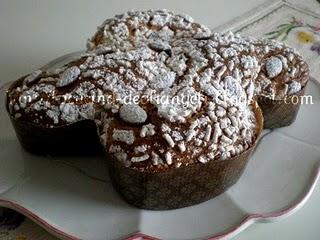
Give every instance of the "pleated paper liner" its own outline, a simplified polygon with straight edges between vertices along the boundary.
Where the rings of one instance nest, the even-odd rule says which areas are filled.
[[[32,153],[44,155],[51,155],[55,156],[58,155],[84,156],[103,155],[103,150],[98,136],[96,124],[91,120],[84,120],[74,123],[56,127],[48,128],[26,121],[14,117],[9,113],[7,100],[6,102],[6,108],[18,139],[22,147],[26,150]],[[12,84],[7,91],[8,92],[13,88],[20,84],[21,78]]]
[[[259,105],[262,110],[264,119],[264,129],[271,129],[283,127],[291,125],[295,120],[299,110],[301,104],[302,98],[305,94],[306,84],[301,90],[293,95],[287,96],[283,99],[279,100],[273,100],[269,98],[262,96],[258,96],[257,99]]]
[[[140,208],[151,209],[172,209],[184,207],[196,204],[210,199],[224,192],[231,186],[236,183],[241,175],[256,144],[257,140],[249,149],[239,155],[224,161],[210,161],[206,164],[200,163],[156,173],[139,172],[130,168],[123,166],[122,163],[110,157],[108,160],[111,178],[115,187],[128,202]],[[73,124],[50,128],[45,128],[38,125],[15,118],[9,114],[12,123],[21,144],[26,150],[35,153],[55,155],[96,155],[101,153],[101,146],[97,132],[97,127],[93,120],[83,120]],[[261,100],[259,102],[265,117],[265,128],[272,128],[286,126],[293,122],[299,109],[300,102],[297,104],[291,99],[303,96],[305,90],[305,86],[300,92],[281,101]],[[259,135],[263,125],[263,118],[259,107],[257,105],[255,109],[259,124]]]
[[[263,118],[261,110],[255,102],[253,105],[257,120],[257,137],[253,145],[247,150],[236,156],[226,160],[215,160],[204,163],[198,163],[187,166],[183,166],[179,168],[174,168],[159,172],[143,172],[127,167],[121,162],[110,156],[108,161],[110,174],[113,185],[127,202],[139,208],[154,210],[165,210],[185,207],[200,203],[210,199],[226,191],[231,186],[236,183],[243,172],[248,161],[257,143],[263,127]]]
[[[100,144],[95,123],[91,120],[83,120],[76,123],[52,128],[46,128],[11,117],[10,118],[18,139],[24,149],[32,153],[44,155],[61,156],[90,156],[103,155],[102,147]]]
[[[34,153],[49,154],[53,155],[74,154],[97,154],[102,152],[97,131],[96,124],[91,120],[82,120],[76,123],[66,125],[57,127],[47,128],[35,124],[15,118],[9,114],[10,118],[16,132],[16,134],[22,146],[27,150]],[[299,110],[301,103],[301,99],[305,92],[306,84],[300,91],[293,95],[287,96],[281,100],[272,100],[262,96],[258,96],[257,99],[259,105],[262,110],[264,118],[264,128],[267,129],[277,128],[287,126],[294,122]],[[21,84],[25,76],[12,83],[7,92]],[[8,113],[8,104],[6,101],[6,106]]]

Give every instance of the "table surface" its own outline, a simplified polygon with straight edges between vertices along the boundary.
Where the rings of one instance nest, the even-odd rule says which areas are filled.
[[[97,25],[101,24],[104,19],[131,9],[160,9],[164,8],[190,14],[196,20],[212,28],[227,22],[266,1],[264,0],[210,0],[196,1],[174,0],[160,0],[132,1],[118,0],[114,1],[96,0],[91,1],[81,0],[57,0],[53,1],[47,0],[31,0],[27,1],[9,0],[0,0],[0,84],[17,78],[37,68],[51,60],[67,53],[84,49],[86,43],[86,39],[94,33]],[[319,239],[320,230],[318,224],[320,217],[320,190],[317,185],[314,193],[304,207],[293,215],[278,222],[265,224],[255,224],[234,238],[239,240],[262,239]]]

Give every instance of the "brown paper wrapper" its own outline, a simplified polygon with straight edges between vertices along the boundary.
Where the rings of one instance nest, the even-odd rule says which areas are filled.
[[[306,84],[300,91],[293,95],[287,96],[283,99],[279,100],[272,100],[269,98],[261,96],[258,96],[257,100],[259,105],[262,110],[264,119],[264,129],[271,129],[283,127],[291,125],[295,120],[299,110],[301,103],[301,98],[304,94],[306,88]]]
[[[255,110],[258,122],[257,138],[255,142],[249,149],[238,155],[227,160],[220,160],[210,161],[204,164],[200,163],[182,167],[169,169],[161,172],[143,172],[124,166],[123,163],[110,156],[108,160],[110,176],[113,184],[116,189],[127,202],[139,208],[154,210],[165,210],[185,207],[200,203],[210,199],[226,191],[231,186],[236,183],[243,172],[251,154],[255,147],[263,127],[263,117],[260,109],[255,103]]]
[[[75,123],[57,127],[47,128],[30,122],[15,118],[9,113],[8,106],[8,102],[6,102],[6,109],[18,139],[24,149],[32,153],[46,155],[56,155],[85,156],[103,155],[103,150],[101,146],[97,131],[97,127],[93,120],[82,120]],[[21,81],[25,78],[23,77],[16,81],[8,88],[7,92],[19,85],[21,85]]]
[[[65,156],[89,156],[102,155],[103,151],[99,140],[95,123],[91,120],[84,120],[73,124],[52,128],[46,128],[40,127],[34,124],[16,119],[10,116],[11,121],[16,133],[18,139],[23,148],[31,153],[56,156],[62,155]]]

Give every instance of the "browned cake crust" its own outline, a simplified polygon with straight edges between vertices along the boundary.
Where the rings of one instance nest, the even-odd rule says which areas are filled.
[[[302,95],[308,80],[309,70],[307,65],[296,51],[280,43],[243,37],[229,33],[223,35],[216,33],[209,37],[196,39],[194,28],[201,25],[191,24],[191,19],[186,17],[175,17],[170,14],[156,19],[187,19],[180,22],[192,27],[183,34],[170,38],[160,38],[156,45],[152,34],[160,32],[158,28],[151,28],[149,35],[130,35],[129,39],[123,38],[120,47],[116,44],[110,47],[111,43],[96,35],[90,49],[82,56],[59,69],[49,72],[37,71],[16,81],[7,92],[7,108],[12,122],[21,143],[25,148],[34,152],[55,153],[95,152],[99,147],[97,136],[109,160],[111,174],[114,184],[126,199],[139,207],[153,209],[168,209],[186,206],[206,200],[224,191],[238,179],[259,136],[262,126],[262,118],[255,101],[261,106],[265,119],[265,125],[269,128],[284,126],[292,122],[300,106],[289,101],[292,97]],[[184,193],[176,188],[196,181],[199,185],[199,190],[193,200],[185,199],[189,193]],[[129,14],[104,23],[124,27],[133,16]],[[112,37],[127,36],[104,28],[104,36]],[[153,16],[160,15],[158,11],[146,13]],[[203,174],[203,180],[196,178],[197,172]],[[181,182],[171,183],[176,175]],[[164,191],[154,190],[163,186]],[[155,202],[155,196],[160,197]],[[158,180],[159,184],[153,183]]]

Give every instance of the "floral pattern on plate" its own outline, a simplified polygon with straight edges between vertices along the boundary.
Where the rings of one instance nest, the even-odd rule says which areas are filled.
[[[295,38],[298,43],[303,44],[310,45],[310,49],[311,51],[315,51],[319,56],[320,54],[320,23],[316,25],[314,25],[307,23],[303,22],[303,20],[298,19],[294,17],[292,17],[291,21],[278,25],[274,31],[270,31],[264,35],[270,39],[274,39],[284,41],[288,40],[287,39],[290,34],[294,34]],[[295,28],[298,31],[294,32]]]

